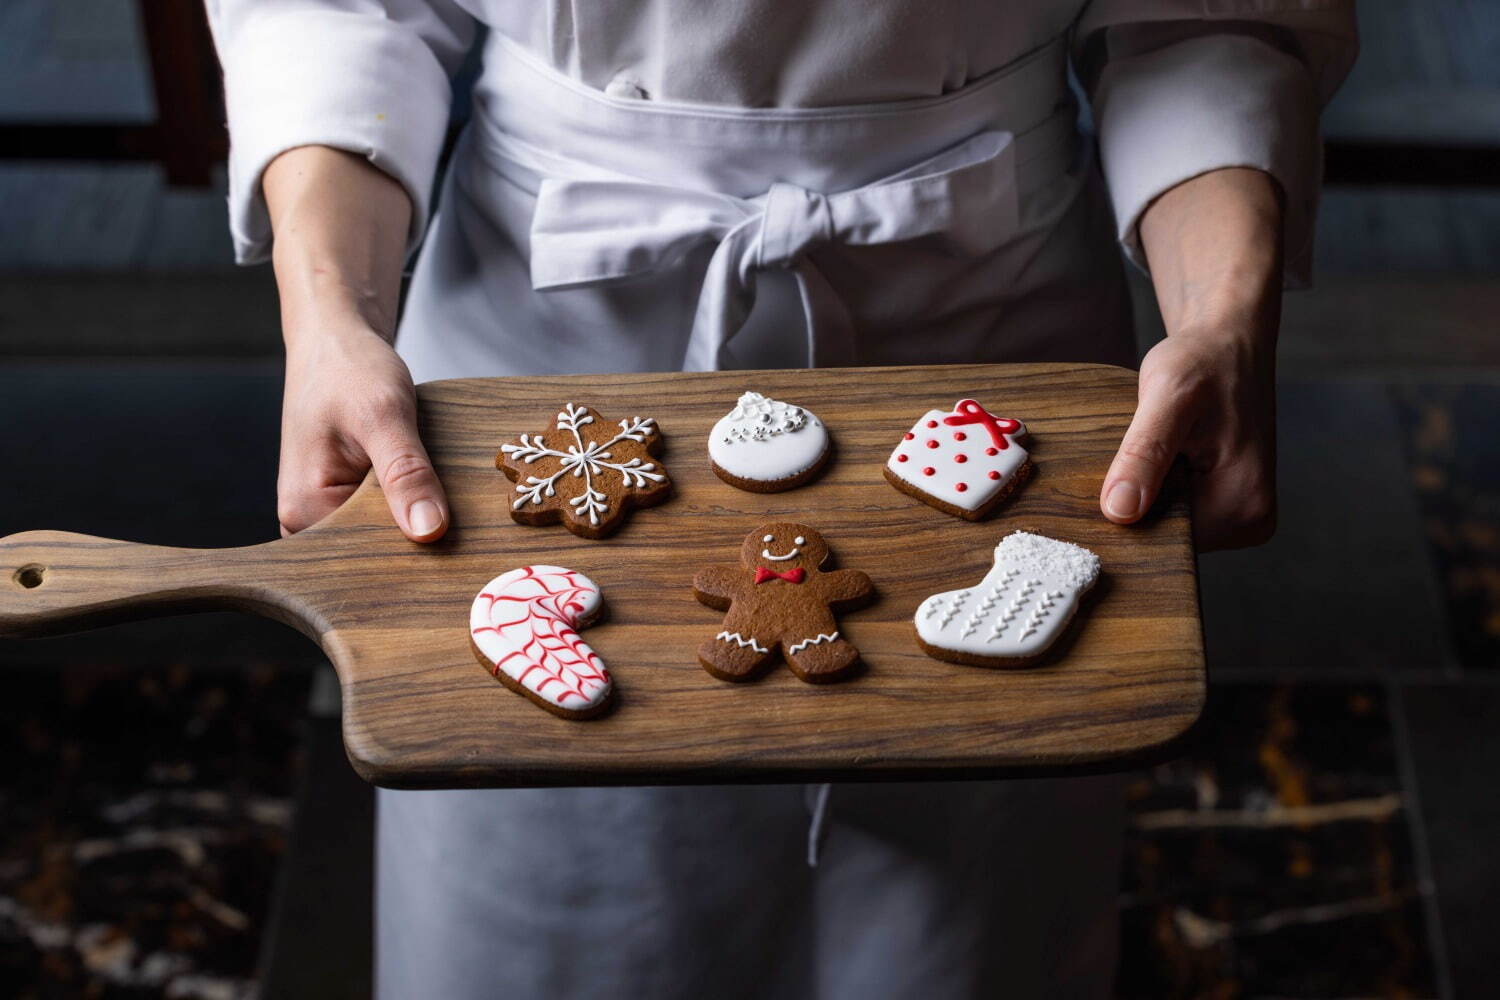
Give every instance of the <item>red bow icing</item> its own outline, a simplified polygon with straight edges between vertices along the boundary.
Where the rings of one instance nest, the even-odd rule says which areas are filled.
[[[756,567],[755,581],[757,585],[772,579],[780,579],[793,584],[800,584],[806,579],[805,569],[798,567],[784,572],[780,572],[763,567]]]
[[[1015,434],[1023,428],[1021,422],[1010,418],[997,417],[986,410],[973,399],[963,399],[956,404],[954,413],[943,418],[944,423],[951,426],[975,424],[982,424],[988,431],[995,447],[1002,450],[1010,447],[1006,434]]]

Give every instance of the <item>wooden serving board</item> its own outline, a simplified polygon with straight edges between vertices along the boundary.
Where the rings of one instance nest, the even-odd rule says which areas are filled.
[[[1188,512],[1181,482],[1175,478],[1146,522],[1124,529],[1098,514],[1099,485],[1135,406],[1135,375],[1110,366],[1054,365],[961,366],[456,380],[419,386],[422,433],[451,501],[454,527],[440,543],[422,547],[401,537],[372,478],[324,522],[291,538],[230,550],[173,549],[55,532],[26,532],[0,540],[0,635],[45,634],[171,611],[237,608],[288,621],[322,645],[342,680],[345,747],[356,770],[373,783],[401,787],[756,781],[979,776],[1133,760],[1174,740],[1198,718],[1205,695],[1204,663]],[[866,570],[879,590],[873,606],[842,616],[842,630],[864,655],[865,673],[841,684],[809,686],[780,665],[756,682],[730,685],[711,678],[696,662],[696,647],[719,630],[722,616],[693,599],[691,577],[704,564],[734,562],[745,534],[767,520],[800,520],[823,531],[840,567]],[[658,419],[676,495],[662,507],[635,511],[618,534],[601,542],[513,522],[507,512],[513,487],[494,466],[500,443],[543,427],[568,400],[593,405],[610,421],[637,414]],[[482,586],[503,571],[530,563],[553,563],[581,571],[602,586],[610,618],[583,635],[615,674],[618,706],[604,718],[581,722],[555,718],[498,684],[469,651],[468,608]],[[1000,538],[1018,527],[1084,545],[1100,555],[1104,574],[1056,650],[1037,667],[997,671],[939,662],[917,648],[911,617],[925,596],[980,580]],[[972,524],[932,509],[890,487],[881,472],[890,450],[919,414],[967,397],[1028,424],[1037,474],[989,520]],[[709,470],[708,431],[746,388],[809,407],[829,426],[837,452],[820,480],[785,494],[752,494],[725,485]]]

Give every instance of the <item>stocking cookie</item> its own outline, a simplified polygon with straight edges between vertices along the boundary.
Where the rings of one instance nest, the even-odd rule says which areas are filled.
[[[700,602],[726,613],[721,630],[699,648],[699,662],[710,674],[724,681],[739,681],[754,678],[779,654],[801,680],[817,684],[843,678],[859,664],[859,651],[840,635],[834,612],[863,606],[875,595],[868,575],[856,570],[821,571],[831,552],[819,533],[806,525],[780,522],[763,525],[750,533],[742,545],[740,566],[708,566],[694,577],[694,593]]]
[[[1081,597],[1097,581],[1100,565],[1097,555],[1079,546],[1026,532],[1014,532],[996,545],[994,566],[976,586],[934,594],[920,605],[914,619],[919,643],[930,656],[950,662],[992,667],[1014,665],[1037,657],[1051,645],[1075,614]]]
[[[552,713],[572,720],[593,717],[606,709],[613,690],[612,680],[602,661],[576,632],[595,622],[604,614],[601,592],[590,579],[575,571],[550,565],[534,565],[512,570],[490,581],[472,603],[470,620],[471,646],[479,660],[502,684]]]
[[[1021,421],[992,415],[973,399],[962,399],[951,412],[931,410],[920,418],[893,451],[883,474],[894,487],[938,509],[970,521],[983,519],[1024,480],[1030,470],[1027,451],[1017,442],[1027,434]]]
[[[830,452],[828,433],[819,418],[803,408],[747,391],[741,395],[733,409],[716,423],[710,434],[709,450],[713,471],[725,482],[747,491],[769,493],[792,489],[814,478],[826,462]]]
[[[592,409],[567,403],[546,432],[521,435],[518,442],[503,445],[496,464],[516,486],[511,505],[512,519],[527,525],[547,525],[561,520],[570,532],[586,538],[602,538],[618,528],[630,508],[658,505],[669,497],[673,487],[665,469],[651,458],[661,450],[662,438],[652,418],[632,417],[611,425]]]

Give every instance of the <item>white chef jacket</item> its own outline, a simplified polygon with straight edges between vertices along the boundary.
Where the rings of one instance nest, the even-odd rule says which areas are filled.
[[[1143,267],[1135,228],[1149,201],[1178,182],[1222,166],[1251,166],[1270,172],[1285,193],[1288,279],[1306,279],[1320,166],[1315,114],[1354,58],[1351,5],[1330,0],[1142,0],[935,4],[919,0],[626,0],[601,4],[407,0],[208,0],[225,74],[231,133],[231,225],[240,261],[265,259],[272,239],[258,177],[279,152],[315,143],[360,152],[404,185],[413,202],[412,248],[425,237],[397,344],[418,380],[466,375],[929,360],[1125,360],[1130,347],[1115,241]],[[831,797],[792,787],[388,793],[380,795],[376,978],[381,996],[824,996],[828,997],[1105,996],[1110,984],[1120,797],[1112,778],[839,789]],[[430,188],[447,121],[449,83],[480,22],[490,26],[473,123],[460,142],[429,231]],[[1077,137],[1063,73],[1070,62],[1091,99],[1102,175]],[[802,867],[808,816],[826,837],[820,868]]]

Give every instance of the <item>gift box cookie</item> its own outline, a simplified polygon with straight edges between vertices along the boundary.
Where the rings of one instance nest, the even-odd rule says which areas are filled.
[[[982,520],[1024,481],[1031,469],[1028,453],[1021,443],[1027,432],[1021,421],[992,414],[973,399],[961,399],[951,411],[930,410],[917,420],[894,449],[884,470],[886,479],[899,490],[945,512],[969,520]]]

